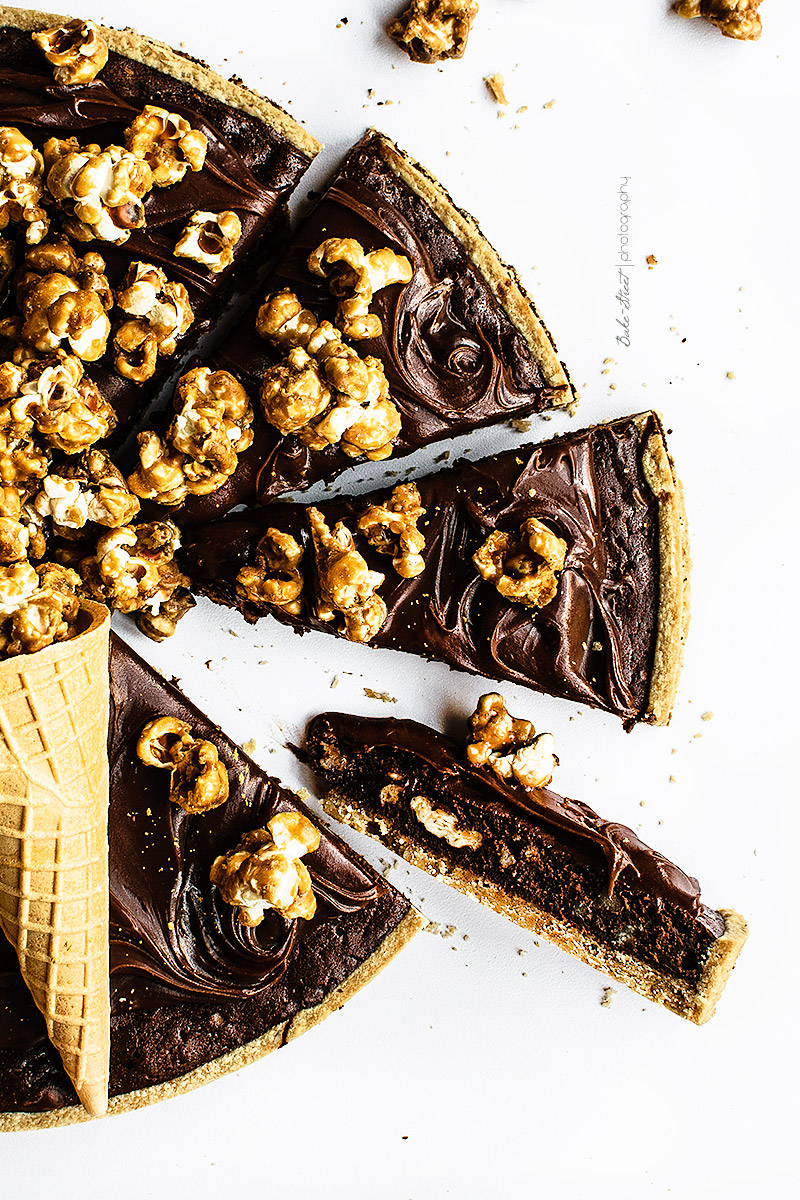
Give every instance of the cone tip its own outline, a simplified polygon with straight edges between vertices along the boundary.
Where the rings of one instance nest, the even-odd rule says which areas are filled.
[[[108,1111],[108,1090],[106,1082],[91,1081],[86,1083],[81,1087],[77,1089],[78,1096],[86,1112],[93,1117],[103,1117]]]

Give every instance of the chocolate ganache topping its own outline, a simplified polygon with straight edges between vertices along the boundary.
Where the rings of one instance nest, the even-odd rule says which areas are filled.
[[[467,762],[464,747],[432,729],[411,720],[364,718],[338,713],[322,713],[310,722],[306,736],[307,751],[300,753],[325,778],[325,747],[335,747],[334,754],[357,764],[361,756],[378,756],[384,751],[399,751],[409,771],[413,771],[413,758],[422,761],[443,778],[439,802],[457,798],[471,815],[499,804],[532,824],[579,840],[589,854],[594,846],[601,851],[607,866],[608,896],[612,896],[618,881],[624,880],[627,887],[682,909],[717,937],[724,932],[724,920],[717,912],[700,903],[700,884],[660,853],[644,844],[628,826],[601,818],[587,804],[559,795],[548,788],[527,788],[515,780],[505,781],[489,769],[473,767]]]
[[[652,413],[617,421],[416,479],[426,515],[417,523],[426,540],[423,572],[411,580],[398,577],[386,559],[356,533],[356,544],[371,569],[387,576],[379,591],[389,613],[369,645],[408,651],[476,673],[513,682],[616,712],[629,724],[640,717],[647,702],[654,655],[659,595],[659,508],[643,474],[642,454],[651,437],[662,438],[659,419]],[[299,630],[337,631],[314,615],[313,557],[305,509],[297,505],[275,504],[191,531],[186,543],[183,561],[195,587],[219,602],[236,606],[251,620],[268,612]],[[530,516],[542,520],[568,544],[555,598],[542,608],[532,609],[508,600],[479,575],[471,557],[492,530],[517,531]],[[299,616],[244,600],[235,588],[238,570],[253,562],[258,541],[269,527],[290,532],[304,547],[307,607]],[[385,501],[392,489],[318,505],[330,527],[340,519],[355,533],[355,519],[368,505]]]

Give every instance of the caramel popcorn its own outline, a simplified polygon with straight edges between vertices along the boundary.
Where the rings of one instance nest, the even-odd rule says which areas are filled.
[[[415,62],[434,63],[463,56],[471,28],[478,11],[476,0],[413,0],[408,8],[388,26],[388,34]]]
[[[169,799],[180,806],[187,813],[195,815],[205,813],[225,803],[229,796],[229,777],[225,765],[220,761],[217,749],[210,741],[193,738],[190,725],[176,718],[165,716],[152,720],[144,726],[137,743],[137,753],[141,761],[146,765],[171,771]]]
[[[14,414],[14,402],[0,404],[0,484],[22,485],[31,480],[42,478],[48,471],[50,460],[50,451],[39,446],[32,436],[34,422],[28,415],[18,419]]]
[[[12,243],[0,236],[0,292],[9,277],[14,267],[14,249]]]
[[[467,747],[467,759],[473,767],[489,767],[504,780],[515,779],[525,787],[534,788],[546,787],[551,781],[554,769],[558,764],[553,735],[549,733],[537,734],[532,722],[511,717],[502,696],[496,692],[482,695],[470,720],[471,740]]]
[[[550,602],[556,594],[558,586],[556,572],[563,569],[567,546],[566,542],[536,518],[530,518],[523,523],[519,535],[498,531],[493,531],[473,557],[473,562],[483,578],[494,584],[500,594],[506,598],[530,607],[541,607]]]
[[[411,807],[420,823],[433,835],[443,839],[452,847],[476,849],[483,843],[480,831],[460,829],[457,816],[444,810],[434,808],[428,798],[420,794],[411,799]]]
[[[364,535],[371,546],[381,554],[391,554],[394,568],[402,578],[413,578],[420,574],[425,566],[422,552],[425,547],[425,537],[417,528],[417,522],[425,513],[416,483],[397,485],[386,504],[369,506],[357,519],[357,530]]]
[[[106,63],[108,58],[108,47],[96,24],[90,20],[75,19],[64,24],[33,33],[32,38],[43,51],[47,59],[54,67],[54,79],[57,84],[67,86],[91,83]]]
[[[187,290],[183,284],[169,281],[163,270],[151,264],[136,262],[129,267],[122,289],[117,297],[117,306],[133,318],[124,322],[115,330],[114,341],[116,350],[115,365],[120,374],[138,383],[144,382],[154,374],[158,357],[173,355],[176,349],[178,337],[185,333],[191,325],[193,314]]]
[[[75,635],[80,604],[75,593],[80,584],[80,577],[73,571],[64,569],[56,564],[43,564],[35,569],[24,560],[9,566],[0,566],[0,654],[7,657],[36,652],[55,642],[63,641]]]
[[[42,354],[59,348],[62,341],[66,341],[74,354],[86,361],[96,361],[104,353],[111,324],[96,292],[80,289],[73,279],[58,273],[54,273],[44,277],[30,289],[25,299],[23,309],[24,320],[21,337]]]
[[[128,240],[132,230],[145,227],[144,198],[153,185],[152,173],[149,166],[123,147],[111,145],[103,149],[97,144],[80,145],[75,137],[64,140],[50,138],[43,147],[48,189],[65,214],[64,225],[66,232],[79,241],[97,239],[119,244]]]
[[[26,559],[43,557],[46,549],[45,539],[36,515],[31,513],[28,502],[29,496],[27,487],[21,488],[10,485],[1,485],[0,490],[0,562],[5,563],[21,562]]]
[[[192,128],[188,120],[161,107],[146,105],[140,115],[135,118],[125,133],[125,146],[139,159],[147,163],[151,170],[154,185],[158,187],[170,186],[181,181],[189,169],[196,173],[203,168],[209,142],[203,133]]]
[[[284,290],[267,297],[258,314],[257,330],[278,345],[293,345],[285,360],[266,371],[262,385],[261,402],[266,419],[284,435],[293,433],[313,451],[337,444],[350,457],[364,455],[375,462],[392,455],[393,441],[401,429],[400,413],[389,397],[388,385],[381,362],[370,355],[362,359],[354,348],[343,343],[341,331],[327,321],[316,324],[312,314],[302,308],[294,293]]]
[[[80,560],[80,573],[91,595],[115,610],[129,612],[147,609],[157,615],[162,604],[169,600],[178,588],[187,588],[190,582],[173,560],[180,545],[179,530],[170,520],[112,529],[100,537],[93,556]]]
[[[370,570],[362,555],[356,550],[352,534],[341,521],[330,531],[321,512],[313,507],[307,510],[316,562],[317,580],[317,616],[324,621],[332,621],[339,613],[343,617],[345,636],[354,642],[367,642],[377,633],[386,618],[387,612],[385,603],[377,593],[377,588],[384,582],[385,576]]]
[[[134,620],[140,631],[152,640],[160,642],[174,635],[179,621],[196,605],[196,600],[186,586],[177,586],[167,599],[163,600],[158,604],[157,611],[151,608],[140,609],[135,614]]]
[[[50,517],[55,532],[61,536],[74,537],[76,531],[83,530],[87,524],[94,523],[115,530],[129,524],[138,513],[140,508],[139,500],[129,491],[123,476],[111,461],[107,452],[96,448],[85,452],[77,463],[62,467],[58,472],[49,474],[42,482],[42,488],[32,504],[36,512],[42,519]]]
[[[83,364],[79,358],[59,352],[43,360],[29,360],[23,365],[4,364],[0,369],[0,398],[13,400],[11,408],[14,419],[20,422],[30,420],[39,434],[48,445],[69,455],[81,453],[109,434],[116,424],[116,415],[112,406],[103,398],[95,384],[85,375]]]
[[[236,849],[217,858],[212,865],[209,879],[218,886],[224,902],[239,908],[238,919],[241,924],[252,927],[261,923],[266,911],[272,909],[286,919],[311,919],[316,911],[316,900],[307,868],[300,860],[306,853],[315,851],[319,847],[320,835],[308,819],[298,812],[284,812],[271,818],[266,829],[257,829],[245,834]]]
[[[762,0],[679,0],[674,7],[678,15],[688,19],[702,17],[718,28],[724,36],[740,40],[759,40],[762,30],[762,22],[757,12]]]
[[[44,162],[42,155],[19,129],[12,127],[0,126],[0,230],[5,229],[10,222],[27,224],[26,239],[31,245],[40,242],[48,230],[49,219],[42,205]]]
[[[225,211],[218,213],[196,211],[183,231],[174,249],[174,254],[178,257],[185,257],[204,265],[213,273],[219,273],[233,262],[233,250],[240,238],[242,231],[240,219],[235,212]]]
[[[305,582],[300,566],[304,551],[293,536],[274,528],[268,528],[256,546],[255,565],[243,567],[237,574],[237,593],[253,603],[270,604],[296,615],[302,611],[301,594]]]
[[[365,254],[363,247],[353,238],[330,238],[323,242],[308,258],[308,268],[315,274],[327,279],[333,295],[340,297],[336,319],[344,336],[354,340],[378,337],[383,332],[382,322],[377,315],[368,311],[375,292],[395,283],[408,283],[414,274],[411,264],[406,256],[396,254],[389,248],[377,249]]]

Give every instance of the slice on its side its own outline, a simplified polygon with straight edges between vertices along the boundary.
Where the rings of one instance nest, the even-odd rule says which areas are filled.
[[[416,520],[386,511],[397,499],[393,489],[322,503],[315,509],[276,503],[190,531],[183,560],[195,590],[241,610],[249,621],[269,612],[298,631],[317,630],[434,659],[489,678],[510,681],[618,714],[629,727],[637,721],[666,725],[674,702],[689,617],[689,553],[681,486],[667,451],[661,421],[653,412],[620,419],[415,480],[421,513]],[[555,544],[549,589],[532,591],[550,569],[530,544],[533,529],[540,550]],[[321,547],[319,517],[331,532],[341,521],[340,546]],[[418,534],[425,538],[413,563],[403,559],[401,548],[419,544]],[[351,534],[355,556],[343,557]],[[348,596],[345,572],[356,581]]]
[[[599,818],[588,806],[521,779],[538,764],[522,758],[512,772],[513,743],[491,751],[508,777],[502,779],[491,766],[473,766],[462,746],[423,725],[406,720],[360,718],[327,712],[311,720],[306,733],[305,753],[327,794],[323,806],[335,818],[374,837],[411,862],[507,917],[681,1016],[700,1024],[710,1017],[748,933],[745,921],[736,911],[711,909],[701,902],[698,882],[644,843],[626,826]]]
[[[239,1068],[282,1045],[335,1011],[393,957],[419,928],[420,919],[407,900],[338,839],[321,830],[320,848],[305,857],[317,906],[311,919],[286,918],[268,910],[261,924],[248,929],[208,877],[214,859],[234,849],[247,831],[264,828],[277,813],[298,812],[318,823],[297,797],[268,776],[188,700],[117,639],[112,637],[109,750],[111,789],[109,824],[111,915],[111,1032],[110,1113],[122,1112],[173,1096]],[[0,946],[0,1129],[44,1128],[86,1119],[54,1050],[48,1045],[44,1023],[25,990],[11,947]],[[212,742],[230,777],[230,799],[209,811],[192,815],[170,800],[170,773],[145,764],[137,755],[137,742],[148,721],[164,716],[188,723],[194,737]]]

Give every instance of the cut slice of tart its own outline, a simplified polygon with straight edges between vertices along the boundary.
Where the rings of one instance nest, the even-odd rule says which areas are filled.
[[[298,797],[269,777],[175,688],[161,678],[117,638],[112,636],[110,732],[111,1059],[109,1112],[121,1112],[174,1096],[243,1066],[294,1038],[340,1007],[401,949],[422,923],[410,903],[336,837],[327,833]],[[42,1128],[86,1119],[18,970],[13,948],[0,944],[0,1129]]]
[[[327,812],[360,832],[371,835],[413,863],[600,970],[698,1025],[710,1017],[748,933],[745,921],[736,911],[711,909],[701,902],[698,882],[640,840],[629,827],[599,817],[586,804],[560,796],[547,787],[555,763],[550,734],[536,736],[531,723],[510,718],[499,694],[483,696],[472,722],[471,743],[466,749],[436,731],[410,720],[360,718],[337,713],[321,713],[307,727],[304,754],[328,795],[323,802]]]
[[[196,523],[243,503],[264,502],[322,479],[332,479],[358,459],[398,457],[436,441],[491,424],[574,404],[576,397],[550,335],[513,269],[505,265],[469,215],[457,208],[440,183],[383,135],[371,130],[352,149],[325,194],[294,235],[252,307],[209,364],[235,375],[254,399],[260,395],[252,447],[242,454],[237,470],[223,487],[206,496],[191,496],[175,517],[179,524]]]
[[[143,413],[181,354],[189,353],[214,324],[235,293],[254,284],[254,265],[266,257],[265,235],[285,212],[286,202],[321,145],[276,105],[237,82],[227,81],[201,63],[129,29],[116,30],[35,11],[0,7],[0,222],[3,240],[14,248],[3,313],[6,353],[20,355],[27,347],[41,357],[58,321],[52,319],[47,337],[36,336],[40,322],[28,320],[44,288],[31,299],[31,279],[61,271],[90,296],[101,335],[103,309],[110,323],[104,350],[94,345],[85,359],[88,372],[118,415],[112,444],[119,443],[135,417]],[[75,346],[62,338],[60,348],[73,351]],[[55,245],[62,248],[46,257],[44,250]],[[63,240],[73,249],[71,266]]]
[[[418,479],[412,484],[311,506],[274,503],[189,532],[183,560],[195,590],[240,610],[249,621],[269,613],[299,631],[324,631],[374,646],[410,652],[491,678],[506,680],[614,712],[626,722],[668,723],[674,701],[689,616],[689,554],[681,486],[668,453],[660,420],[653,412],[620,419]]]

